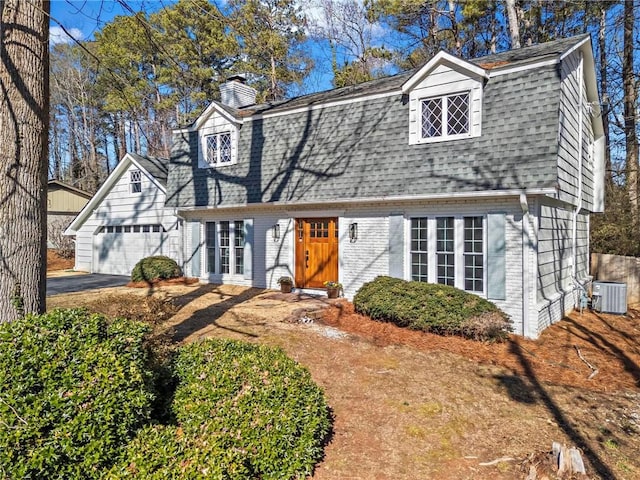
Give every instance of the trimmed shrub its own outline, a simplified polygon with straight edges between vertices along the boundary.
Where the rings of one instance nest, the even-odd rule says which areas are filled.
[[[130,478],[161,479],[170,478],[279,479],[304,478],[310,474],[322,455],[324,441],[330,429],[331,419],[322,391],[312,380],[308,371],[286,356],[283,350],[232,341],[209,340],[182,348],[174,364],[178,382],[172,408],[178,426],[153,426],[140,431],[117,467],[113,468],[109,478]]]
[[[121,448],[150,417],[153,399],[152,378],[146,367],[147,358],[143,344],[148,328],[144,324],[118,319],[108,323],[102,315],[90,315],[84,309],[56,310],[40,316],[29,316],[13,322],[0,324],[0,459],[0,470],[3,478],[87,479],[100,477],[103,469],[113,464]]]
[[[131,274],[131,278],[133,282],[140,282],[144,281],[149,282],[162,279],[167,279],[180,277],[182,273],[180,268],[174,260],[164,256],[152,256],[141,259],[134,267]]]
[[[459,335],[478,340],[493,340],[505,338],[511,329],[511,324],[508,316],[492,303],[476,295],[445,285],[402,280],[395,278],[381,276],[362,286],[355,295],[353,303],[356,311],[379,321],[390,322],[402,327],[441,334]]]

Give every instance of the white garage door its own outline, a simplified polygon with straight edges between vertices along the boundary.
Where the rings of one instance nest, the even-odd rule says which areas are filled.
[[[122,275],[129,275],[137,262],[142,258],[155,255],[162,255],[169,250],[169,244],[168,235],[161,225],[135,225],[131,226],[104,226],[94,235],[93,244],[93,272],[100,273]]]

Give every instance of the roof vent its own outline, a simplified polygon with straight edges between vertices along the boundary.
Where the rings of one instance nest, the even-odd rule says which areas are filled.
[[[220,85],[221,101],[223,104],[234,108],[241,108],[247,106],[256,104],[256,90],[246,84],[246,79],[242,76],[236,75],[231,77],[224,83]]]

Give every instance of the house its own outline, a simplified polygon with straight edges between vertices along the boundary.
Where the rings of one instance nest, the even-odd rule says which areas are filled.
[[[75,270],[128,276],[139,259],[153,255],[166,255],[181,261],[180,222],[173,210],[165,208],[168,160],[128,153],[121,160],[100,188],[65,231],[65,235],[76,235]]]
[[[77,269],[129,272],[133,258],[165,251],[182,263],[186,273],[206,281],[276,289],[279,276],[290,275],[299,289],[320,289],[327,280],[339,280],[350,299],[362,284],[380,275],[452,285],[490,299],[512,317],[515,332],[533,338],[575,305],[577,285],[588,282],[589,214],[603,211],[604,141],[590,36],[579,36],[466,61],[441,51],[420,69],[369,82],[268,104],[255,104],[255,91],[236,77],[221,86],[221,102],[214,101],[193,124],[174,131],[167,185],[158,179],[142,157],[128,155],[69,229],[78,239]]]
[[[60,238],[62,233],[69,224],[82,209],[91,198],[91,194],[58,180],[49,180],[47,186],[47,230],[49,234],[49,248],[58,248],[57,242]]]

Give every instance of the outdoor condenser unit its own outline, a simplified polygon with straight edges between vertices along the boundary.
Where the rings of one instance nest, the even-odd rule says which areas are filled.
[[[593,308],[597,311],[605,313],[624,314],[627,312],[627,286],[625,283],[609,282],[593,282],[592,299]]]

